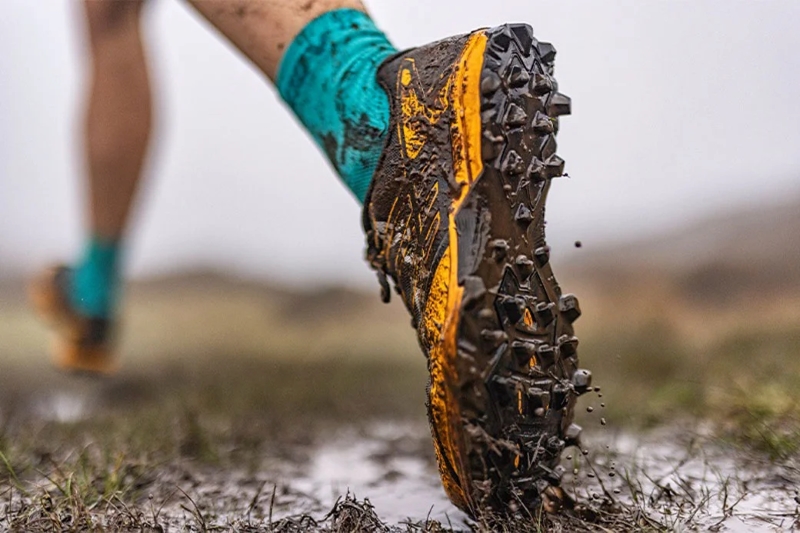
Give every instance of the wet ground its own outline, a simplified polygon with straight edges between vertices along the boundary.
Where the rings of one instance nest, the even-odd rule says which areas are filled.
[[[130,523],[157,525],[168,531],[221,529],[263,531],[325,529],[335,505],[350,502],[361,511],[372,506],[376,522],[362,523],[364,531],[381,531],[383,526],[407,530],[430,530],[430,524],[457,531],[481,528],[446,500],[432,457],[427,426],[420,420],[379,419],[363,423],[342,422],[317,426],[312,435],[269,435],[269,445],[243,453],[228,442],[194,444],[195,448],[214,446],[213,457],[204,460],[197,450],[166,457],[155,463],[145,455],[139,463],[123,449],[103,451],[121,464],[128,463],[130,479],[102,498],[86,498],[96,524],[119,524],[121,509],[138,518]],[[767,532],[800,529],[800,460],[775,461],[721,441],[703,424],[671,425],[640,432],[618,431],[598,424],[586,432],[583,449],[569,448],[563,460],[567,473],[562,485],[580,507],[580,520],[564,530],[608,531],[604,524],[617,524],[610,530]],[[12,475],[8,462],[0,486],[4,502],[0,507],[0,525],[43,504],[43,494],[56,499],[65,489],[64,480],[84,475],[102,477],[102,472],[81,473],[76,465],[85,469],[92,461],[85,458],[74,463],[70,460],[98,444],[86,442],[78,428],[108,409],[102,403],[106,389],[89,381],[52,391],[15,409],[29,417],[28,425],[45,434],[55,428],[62,438],[74,439],[48,451],[46,443],[39,442],[38,461],[35,470]],[[72,475],[58,471],[72,467]],[[191,447],[183,438],[180,447]]]
[[[580,399],[580,423],[585,429],[584,447],[566,452],[564,487],[577,504],[556,517],[536,513],[511,523],[473,523],[446,500],[438,479],[424,408],[427,372],[404,309],[380,304],[374,296],[337,291],[295,294],[254,286],[220,285],[204,279],[183,284],[153,285],[132,293],[118,377],[97,382],[54,372],[46,359],[46,331],[25,308],[23,299],[0,298],[0,530],[31,531],[262,531],[572,531],[800,531],[800,377],[800,305],[756,313],[769,328],[752,328],[752,307],[732,306],[727,314],[659,299],[665,308],[637,311],[623,324],[600,320],[631,303],[582,290],[586,310],[581,329],[581,357],[603,389]]]

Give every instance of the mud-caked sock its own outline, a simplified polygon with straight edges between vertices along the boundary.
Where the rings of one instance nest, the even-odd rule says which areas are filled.
[[[388,134],[390,109],[388,97],[376,80],[378,65],[397,51],[366,13],[351,9],[340,9],[325,13],[308,23],[289,45],[282,59],[276,78],[276,85],[281,96],[324,152],[346,185],[362,203],[376,168]]]
[[[112,318],[115,308],[120,281],[119,268],[119,259],[121,248],[119,241],[96,237],[90,239],[85,248],[82,257],[74,267],[69,287],[71,303],[75,310],[85,316],[95,318]]]

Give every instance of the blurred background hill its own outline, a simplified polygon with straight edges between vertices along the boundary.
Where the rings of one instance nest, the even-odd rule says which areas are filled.
[[[649,424],[686,416],[743,416],[749,421],[754,409],[767,409],[761,420],[784,420],[800,414],[800,214],[800,196],[769,204],[721,212],[668,233],[612,246],[596,246],[590,241],[564,255],[557,268],[563,290],[578,294],[584,313],[578,325],[583,365],[593,370],[597,384],[605,389],[608,418],[621,424]],[[194,271],[131,283],[122,334],[123,371],[135,372],[201,360],[213,371],[231,360],[273,360],[304,364],[382,364],[408,372],[407,379],[397,380],[397,395],[407,394],[409,410],[422,414],[419,402],[426,376],[424,362],[403,305],[395,297],[390,305],[380,303],[377,282],[372,290],[347,288],[335,284],[307,289],[237,278],[218,273]],[[46,332],[25,307],[21,280],[5,281],[0,302],[0,337],[3,341],[4,366],[40,372],[46,365]],[[412,390],[400,390],[410,383],[418,383]]]
[[[553,42],[558,50],[556,73],[561,91],[573,98],[573,115],[563,119],[558,142],[572,179],[559,181],[550,194],[548,238],[556,258],[576,241],[605,246],[674,230],[688,220],[698,220],[738,205],[756,205],[800,193],[800,101],[795,97],[800,81],[800,2],[793,1],[705,0],[696,2],[560,1],[504,0],[485,10],[485,2],[458,0],[393,2],[377,0],[366,2],[378,24],[400,48],[507,21],[529,21],[539,39]],[[187,269],[206,269],[305,286],[335,283],[371,288],[375,278],[363,266],[359,208],[265,81],[183,1],[163,0],[149,3],[143,22],[156,90],[156,129],[145,184],[130,236],[129,271],[134,276],[162,275]],[[72,258],[81,247],[83,157],[80,142],[80,121],[87,68],[80,3],[66,0],[6,0],[0,20],[0,136],[0,275],[22,275],[55,258]]]

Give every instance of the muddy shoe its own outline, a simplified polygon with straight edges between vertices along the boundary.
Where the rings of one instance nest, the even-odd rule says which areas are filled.
[[[538,508],[548,487],[559,483],[559,457],[567,442],[576,438],[579,428],[571,424],[576,397],[589,387],[590,373],[579,369],[572,323],[581,315],[576,297],[562,293],[552,273],[544,233],[544,209],[551,178],[563,175],[564,162],[555,153],[558,115],[569,114],[570,100],[558,92],[552,74],[555,51],[551,44],[535,41],[530,26],[514,24],[455,37],[395,55],[380,67],[379,80],[392,101],[390,135],[365,205],[364,220],[370,264],[377,270],[385,301],[389,299],[389,277],[409,310],[429,365],[428,413],[443,484],[452,502],[474,516],[488,509],[499,512]]]
[[[99,375],[109,375],[117,369],[111,351],[111,322],[105,319],[85,317],[77,312],[72,306],[67,295],[72,270],[66,267],[60,266],[45,271],[32,282],[29,288],[29,297],[33,306],[42,318],[56,329],[52,350],[54,364],[64,370]]]

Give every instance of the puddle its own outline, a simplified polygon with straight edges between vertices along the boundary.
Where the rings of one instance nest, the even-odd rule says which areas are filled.
[[[600,432],[586,437],[592,469],[577,448],[569,449],[563,464],[571,472],[577,465],[579,473],[565,476],[564,487],[584,503],[606,492],[618,503],[640,509],[654,521],[676,531],[691,530],[724,531],[739,533],[784,531],[793,529],[798,520],[800,469],[796,463],[773,464],[713,442],[709,436],[695,435],[677,428],[666,428],[645,434]],[[313,495],[324,506],[331,506],[336,498],[349,491],[373,503],[379,516],[389,524],[398,524],[409,518],[414,521],[424,520],[427,516],[458,529],[469,527],[469,518],[447,501],[435,465],[407,445],[428,429],[416,426],[381,423],[363,432],[344,433],[313,451],[308,465],[291,481],[291,485],[304,493]]]
[[[46,421],[54,421],[62,423],[75,423],[88,417],[90,413],[90,398],[84,393],[77,393],[61,391],[44,397],[37,401],[35,405],[35,411],[39,418]]]
[[[387,422],[368,427],[364,432],[344,434],[316,449],[308,466],[291,484],[307,493],[315,495],[324,506],[330,507],[338,497],[349,491],[359,498],[368,498],[381,518],[389,523],[397,524],[409,519],[416,521],[424,520],[428,517],[457,528],[466,527],[468,520],[467,516],[450,503],[444,491],[435,465],[419,453],[417,442],[422,431],[427,434],[427,427],[409,424],[394,424]]]
[[[392,525],[433,519],[459,530],[469,528],[470,520],[449,502],[443,490],[433,457],[428,427],[424,423],[384,422],[359,427],[343,427],[310,440],[318,445],[275,441],[274,448],[265,448],[249,459],[226,459],[226,467],[177,459],[162,464],[147,489],[155,494],[146,505],[161,507],[165,523],[180,528],[190,521],[195,503],[198,511],[216,523],[231,523],[238,519],[275,520],[307,513],[321,518],[347,493],[369,501],[382,521]],[[585,435],[586,457],[577,448],[569,448],[562,463],[566,470],[563,486],[579,503],[607,497],[652,519],[652,524],[674,531],[768,532],[800,529],[800,462],[796,459],[775,463],[719,443],[706,431],[669,426],[645,433],[615,433],[606,427]],[[70,424],[94,414],[95,400],[92,394],[60,391],[36,401],[33,407],[40,418]],[[185,503],[191,494],[192,507]]]
[[[588,436],[586,446],[593,469],[579,451],[573,447],[565,455],[573,458],[562,463],[569,471],[564,480],[564,487],[581,502],[591,501],[593,494],[602,495],[604,490],[620,504],[640,509],[655,522],[676,531],[693,530],[741,532],[767,532],[792,530],[800,517],[797,489],[800,484],[800,467],[795,463],[773,464],[713,442],[709,436],[694,435],[677,428],[666,428],[645,434],[601,432]],[[427,427],[386,422],[372,426],[364,431],[346,431],[310,452],[308,464],[296,467],[288,483],[295,491],[312,496],[324,510],[348,491],[371,502],[382,519],[390,524],[399,524],[408,519],[419,523],[429,517],[459,529],[469,528],[469,518],[448,502],[441,485],[436,467],[420,446],[428,446]],[[577,465],[578,474],[570,473]]]
[[[572,456],[582,458],[563,463],[571,469],[577,465],[579,474],[568,474],[563,482],[566,488],[584,501],[603,493],[603,489],[619,502],[630,505],[636,502],[649,516],[677,531],[690,527],[709,531],[758,532],[795,530],[800,522],[800,498],[797,491],[800,484],[800,467],[796,460],[774,463],[713,442],[710,437],[673,427],[660,429],[647,434],[620,433],[611,437],[602,433],[589,436],[586,448],[590,450],[589,459],[595,468],[588,467],[578,450],[573,450]]]

